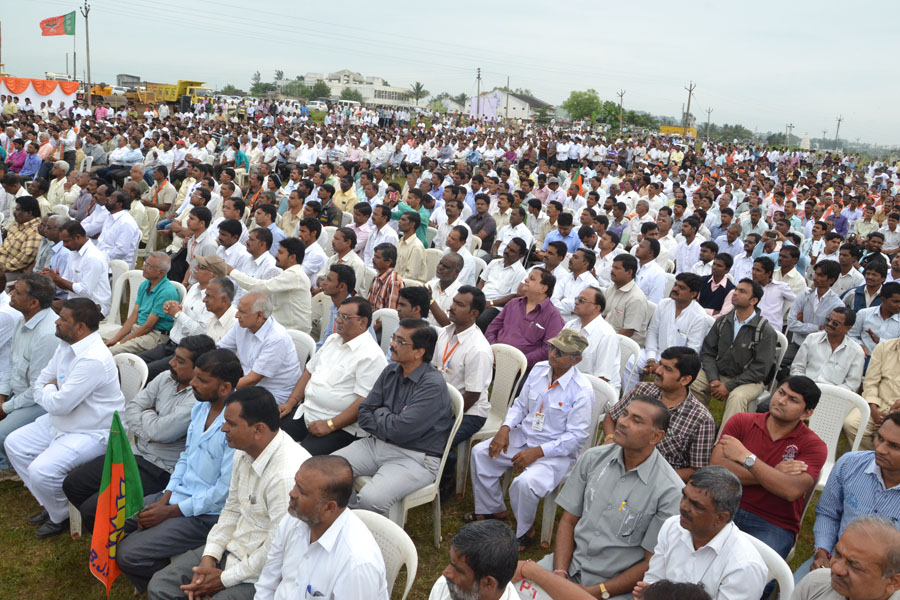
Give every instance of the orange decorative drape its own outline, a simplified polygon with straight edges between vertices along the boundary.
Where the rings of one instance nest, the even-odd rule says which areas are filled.
[[[15,94],[20,94],[24,93],[30,83],[38,94],[46,96],[52,94],[58,86],[64,94],[71,95],[76,93],[80,84],[75,81],[55,81],[36,79],[7,77],[5,78],[0,78],[0,83],[4,83],[9,91]]]

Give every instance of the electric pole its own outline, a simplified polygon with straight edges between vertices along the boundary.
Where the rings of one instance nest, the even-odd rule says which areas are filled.
[[[685,129],[688,123],[690,112],[690,107],[693,90],[694,90],[696,86],[692,81],[689,83],[689,87],[684,88],[688,93],[687,109],[683,116],[682,139],[686,137],[685,133],[686,133]]]
[[[707,141],[708,142],[710,138],[709,134],[710,126],[710,120],[711,112],[713,112],[713,108],[707,108],[706,111],[708,116],[707,119],[706,135]]]
[[[481,69],[477,67],[477,81],[476,104],[476,119],[480,119],[480,93],[481,73]]]
[[[507,121],[509,117],[508,112],[510,91],[510,79],[508,75],[507,79],[506,94],[505,118]]]
[[[786,148],[790,148],[790,139],[792,131],[794,127],[795,126],[791,123],[787,123],[789,124],[786,124]]]
[[[619,97],[620,102],[619,103],[619,115],[618,119],[619,123],[619,131],[622,131],[623,107],[623,98],[627,90],[622,90],[617,93]]]
[[[90,59],[89,29],[88,22],[88,17],[90,10],[90,6],[86,0],[84,0],[84,7],[80,10],[85,20],[86,57],[87,63],[87,80],[86,84],[87,90],[87,103],[90,107],[91,99],[91,82]]]
[[[843,119],[842,115],[837,118],[836,119],[837,125],[835,137],[835,150],[839,150],[839,130],[841,123]]]

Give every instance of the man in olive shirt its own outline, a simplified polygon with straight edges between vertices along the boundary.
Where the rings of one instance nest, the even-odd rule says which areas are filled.
[[[540,561],[541,566],[582,586],[596,598],[612,598],[616,600],[633,600],[632,590],[647,570],[660,528],[666,519],[678,513],[683,481],[655,448],[665,436],[669,421],[668,409],[658,400],[640,396],[633,399],[617,422],[612,444],[589,449],[579,458],[556,502],[564,511],[557,529],[555,552]]]

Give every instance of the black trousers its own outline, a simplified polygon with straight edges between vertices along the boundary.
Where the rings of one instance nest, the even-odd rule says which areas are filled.
[[[313,456],[330,454],[350,444],[359,438],[341,429],[336,430],[327,435],[320,437],[309,434],[303,416],[298,419],[293,418],[296,408],[293,412],[282,419],[280,423],[281,428],[293,439],[298,442]]]
[[[66,477],[63,483],[63,490],[67,498],[81,513],[83,523],[86,530],[92,531],[96,513],[99,490],[103,475],[103,469],[105,458],[104,454],[73,469]],[[140,456],[135,456],[145,496],[163,491],[169,481],[170,473],[158,467]]]

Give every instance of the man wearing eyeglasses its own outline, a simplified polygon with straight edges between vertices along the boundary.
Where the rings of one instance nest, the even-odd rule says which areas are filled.
[[[588,345],[588,340],[579,333],[566,328],[549,341],[549,359],[535,365],[496,436],[473,447],[471,463],[475,510],[464,517],[467,522],[489,519],[506,519],[508,515],[499,479],[510,466],[522,471],[513,481],[509,489],[512,510],[516,518],[516,533],[521,551],[533,545],[536,540],[533,524],[540,499],[557,487],[574,462],[582,445],[588,436],[594,394],[591,385],[576,367]]]
[[[365,434],[357,423],[357,411],[386,365],[387,361],[378,344],[368,330],[372,317],[372,306],[361,297],[349,297],[342,301],[336,315],[336,335],[330,335],[321,348],[307,364],[285,403],[279,406],[282,429],[314,456],[329,454],[352,443]]]

